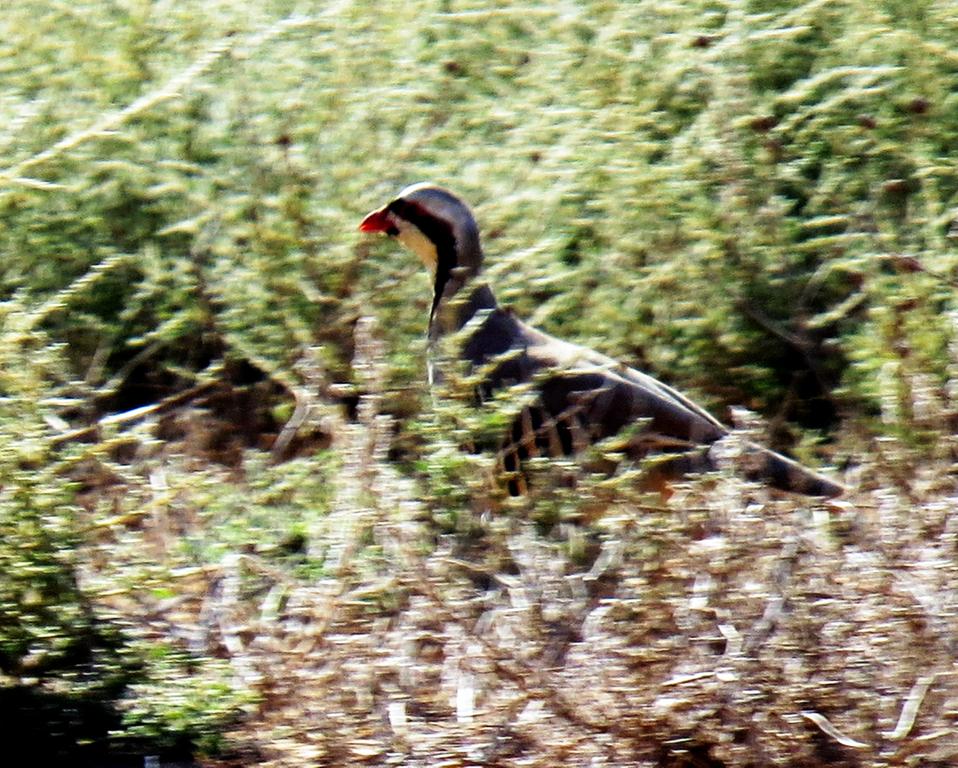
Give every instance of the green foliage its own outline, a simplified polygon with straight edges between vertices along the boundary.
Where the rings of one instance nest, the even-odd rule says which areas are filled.
[[[359,218],[407,183],[428,178],[452,186],[474,204],[486,241],[489,276],[500,298],[536,324],[643,367],[712,404],[745,404],[770,418],[781,440],[812,454],[818,435],[829,435],[854,455],[859,432],[900,439],[922,456],[946,457],[958,403],[956,212],[958,208],[958,24],[952,2],[616,2],[505,4],[491,1],[175,3],[22,0],[0,8],[0,443],[0,671],[18,685],[64,685],[69,696],[94,689],[109,703],[124,700],[134,669],[143,671],[127,721],[132,734],[154,739],[205,739],[240,709],[248,692],[225,682],[220,667],[174,643],[134,644],[113,623],[183,589],[176,569],[210,570],[240,551],[298,583],[337,574],[335,532],[326,515],[402,508],[389,491],[412,479],[441,535],[479,536],[490,508],[533,515],[548,534],[574,539],[565,522],[585,520],[621,489],[622,478],[584,478],[577,500],[555,493],[565,468],[545,466],[547,492],[528,502],[507,500],[489,481],[493,460],[468,451],[491,440],[517,404],[497,403],[475,413],[422,396],[429,280],[405,252],[356,234]],[[380,321],[382,418],[397,418],[392,455],[405,476],[389,474],[382,435],[364,455],[336,420],[332,454],[273,465],[254,448],[228,470],[140,428],[87,447],[60,443],[64,435],[112,412],[150,404],[219,375],[220,363],[249,363],[277,388],[254,406],[283,421],[292,409],[290,393],[333,401],[328,385],[353,380],[367,393],[353,335],[357,318],[372,315]],[[388,569],[389,538],[360,516],[354,545],[369,573]],[[275,579],[244,570],[247,609]],[[182,517],[158,552],[148,546],[159,525]],[[210,415],[198,406],[187,415],[199,424]],[[356,493],[335,496],[345,476]]]
[[[39,333],[28,334],[31,316],[12,300],[5,305],[5,331],[0,342],[0,530],[0,703],[8,715],[9,743],[14,750],[31,746],[33,754],[44,760],[76,742],[100,738],[117,716],[110,704],[136,672],[136,660],[123,651],[123,635],[117,625],[100,619],[78,576],[80,531],[77,522],[76,489],[62,463],[51,454],[44,418],[53,414],[67,368],[62,348]]]
[[[818,428],[834,427],[835,415],[877,407],[860,344],[883,337],[874,311],[916,291],[939,293],[934,312],[952,307],[950,283],[914,285],[924,275],[888,274],[886,258],[905,253],[931,272],[948,275],[955,268],[949,233],[958,185],[950,155],[958,137],[950,80],[953,19],[939,2],[905,10],[892,5],[780,4],[735,9],[704,2],[662,8],[643,3],[603,3],[568,14],[549,4],[531,10],[402,5],[374,17],[360,4],[282,20],[286,3],[259,4],[256,13],[238,15],[222,4],[192,12],[136,6],[116,16],[19,9],[5,15],[6,40],[25,63],[7,72],[11,107],[23,128],[7,135],[8,179],[3,194],[4,291],[46,298],[100,266],[105,275],[46,320],[55,338],[69,340],[74,366],[105,393],[135,360],[182,376],[226,351],[276,370],[288,369],[301,346],[321,341],[333,372],[348,376],[350,325],[357,312],[372,311],[385,321],[397,385],[414,379],[422,358],[408,359],[407,342],[420,331],[428,286],[424,278],[399,279],[415,267],[387,246],[356,246],[355,220],[405,182],[426,177],[452,184],[476,204],[487,236],[491,268],[501,294],[547,327],[645,365],[717,401],[738,402]],[[105,133],[86,130],[135,97],[143,99]],[[933,337],[914,341],[931,359],[952,333],[939,323]],[[193,62],[204,62],[167,98],[163,85]],[[16,34],[28,19],[47,36]],[[45,80],[27,64],[44,60]],[[66,147],[42,155],[59,138]]]
[[[0,668],[6,674],[21,674],[28,669],[47,670],[72,655],[85,640],[91,629],[89,607],[78,589],[73,576],[71,552],[76,542],[70,506],[70,496],[56,479],[27,469],[10,469],[3,476],[6,492],[2,497],[0,563],[4,575],[0,587]]]
[[[30,318],[11,301],[6,305],[5,332],[0,346],[0,476],[0,673],[17,676],[31,669],[41,675],[77,653],[92,631],[89,607],[75,582],[73,551],[77,540],[72,499],[74,490],[52,460],[45,439],[44,414],[52,411],[48,398],[58,393],[64,374],[63,349],[40,334],[25,338]]]
[[[251,702],[251,697],[235,684],[232,671],[227,663],[208,660],[201,663],[187,654],[154,643],[137,649],[147,659],[140,679],[130,686],[121,705],[124,709],[123,730],[116,734],[122,744],[124,740],[150,744],[155,749],[169,749],[187,744],[207,754],[216,754],[222,750],[225,730]]]

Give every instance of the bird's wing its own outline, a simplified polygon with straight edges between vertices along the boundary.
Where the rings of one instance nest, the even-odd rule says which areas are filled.
[[[710,414],[676,390],[650,376],[584,347],[563,341],[524,325],[517,330],[539,395],[535,402],[523,408],[501,448],[505,469],[520,474],[522,460],[537,455],[561,456],[577,453],[585,447],[634,427],[620,448],[632,458],[641,458],[654,453],[675,455],[671,468],[659,467],[662,473],[675,475],[712,469],[716,466],[707,447],[729,434],[729,430]],[[842,486],[782,455],[748,441],[742,445],[744,475],[756,479],[764,479],[782,489],[820,496],[841,495]]]
[[[587,348],[560,340],[526,327],[527,353],[535,370],[540,371],[542,400],[547,410],[554,413],[575,403],[583,409],[598,440],[614,434],[627,425],[642,421],[647,438],[696,445],[708,444],[727,434],[728,430],[705,410],[674,389],[650,376]]]
[[[527,459],[542,456],[559,457],[582,453],[588,447],[613,436],[623,435],[623,443],[615,448],[636,459],[651,454],[671,454],[676,456],[674,470],[667,470],[663,477],[711,469],[711,461],[703,448],[727,434],[727,430],[705,411],[674,390],[651,377],[586,348],[560,340],[516,321],[512,331],[513,350],[522,349],[521,359],[509,358],[500,369],[513,375],[501,375],[502,380],[533,384],[537,396],[523,406],[501,444],[499,456],[511,493],[523,493],[526,480],[522,465]]]

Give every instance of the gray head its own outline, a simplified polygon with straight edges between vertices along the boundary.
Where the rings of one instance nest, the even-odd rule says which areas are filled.
[[[360,230],[366,232],[379,232],[394,237],[415,253],[436,276],[437,287],[451,276],[454,270],[460,274],[475,274],[481,268],[482,256],[478,227],[468,206],[453,193],[441,187],[427,183],[418,183],[405,188],[390,203],[366,216],[360,226]]]

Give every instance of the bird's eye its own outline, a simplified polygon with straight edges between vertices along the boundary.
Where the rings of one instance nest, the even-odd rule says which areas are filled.
[[[386,234],[391,237],[395,237],[399,235],[399,230],[393,223],[386,230]]]

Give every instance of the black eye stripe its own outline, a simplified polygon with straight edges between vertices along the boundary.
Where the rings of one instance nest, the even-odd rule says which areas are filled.
[[[436,247],[437,261],[435,277],[434,296],[431,315],[435,313],[444,288],[453,270],[457,265],[457,247],[455,235],[451,224],[445,220],[432,214],[418,203],[398,197],[387,206],[387,210],[418,228]]]
[[[450,224],[444,220],[432,214],[417,203],[400,198],[393,201],[387,206],[388,210],[417,227],[435,246],[439,253],[447,252],[454,260],[455,252],[455,237]]]

